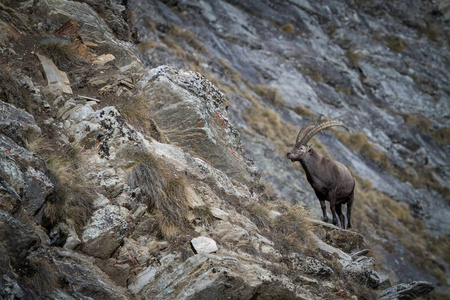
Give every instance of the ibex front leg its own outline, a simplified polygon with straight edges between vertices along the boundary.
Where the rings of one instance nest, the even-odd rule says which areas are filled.
[[[324,222],[328,222],[329,219],[328,218],[326,210],[326,204],[325,200],[319,200],[320,202],[321,207],[323,214],[323,220]]]

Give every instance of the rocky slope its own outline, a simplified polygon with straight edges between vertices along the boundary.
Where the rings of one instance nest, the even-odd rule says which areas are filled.
[[[3,298],[30,299],[350,299],[420,297],[435,289],[432,296],[445,298],[448,291],[448,180],[448,79],[446,6],[417,1],[405,14],[402,1],[389,5],[342,2],[201,1],[68,1],[64,0],[0,1],[0,102],[0,243],[0,294]],[[358,182],[355,231],[346,231],[316,220],[318,205],[299,168],[284,158],[301,124],[326,117],[343,119],[354,131],[349,135],[334,131],[316,140],[313,146],[352,167]]]

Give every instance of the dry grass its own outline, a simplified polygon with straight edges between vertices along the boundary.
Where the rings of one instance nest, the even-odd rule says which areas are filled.
[[[49,132],[44,135],[29,135],[26,144],[29,150],[38,154],[45,159],[47,170],[47,175],[54,185],[54,190],[49,194],[43,207],[44,211],[43,221],[43,225],[49,229],[59,222],[64,222],[74,226],[75,230],[79,233],[89,220],[93,211],[93,202],[97,196],[95,189],[94,184],[86,178],[86,163],[80,155],[80,150],[79,146],[70,144],[63,145],[56,139],[57,133],[53,132]]]
[[[248,108],[247,112],[244,116],[244,120],[259,134],[269,139],[274,145],[280,153],[284,153],[294,142],[298,130],[295,126],[283,122],[278,114],[274,111],[264,106],[256,100],[252,101],[254,105]]]
[[[308,117],[312,117],[314,116],[313,112],[308,108],[300,105],[296,107],[295,106],[294,110],[297,114]]]
[[[58,288],[56,271],[52,267],[49,261],[43,258],[29,258],[31,259],[26,259],[21,263],[21,267],[19,271],[20,275],[20,279],[24,284],[26,286],[39,295],[39,296],[44,297],[52,292],[57,286]]]
[[[131,155],[120,155],[127,157],[133,157],[133,163],[129,167],[130,171],[127,180],[128,185],[133,188],[140,188],[144,203],[148,206],[148,211],[154,216],[153,228],[157,233],[158,237],[171,240],[180,232],[190,228],[190,225],[186,217],[189,211],[185,193],[185,187],[184,180],[180,177],[174,177],[168,168],[158,161],[150,154],[143,152],[137,152]]]
[[[425,135],[429,135],[435,140],[438,145],[446,145],[450,143],[450,128],[437,129],[437,130],[433,129],[432,124],[430,120],[420,115],[414,114],[400,114],[403,118],[405,123],[408,127],[416,129],[420,133]]]
[[[359,62],[362,56],[363,56],[360,52],[350,51],[352,50],[347,50],[345,54],[349,62],[349,66],[355,69],[357,69],[360,67]]]
[[[288,23],[283,26],[282,25],[282,30],[287,33],[289,34],[293,34],[295,33],[295,29],[294,24],[290,23]]]
[[[263,229],[267,229],[269,228],[271,224],[271,220],[269,214],[269,209],[265,206],[259,203],[254,203],[247,205],[246,209],[250,214],[250,218],[253,223],[259,228]]]
[[[83,62],[87,62],[87,58],[89,54],[89,50],[83,45],[79,42],[71,42],[62,38],[55,37],[51,37],[41,42],[40,50],[42,51],[44,55],[49,57],[60,69],[65,70],[69,70],[76,64]]]
[[[431,41],[436,42],[440,41],[440,40],[443,35],[442,30],[439,24],[435,23],[431,23],[427,22],[426,26],[422,28],[422,26],[418,28],[418,32],[419,38],[423,36],[425,36]]]
[[[403,41],[400,37],[389,35],[385,37],[385,41],[386,41],[388,47],[392,50],[399,53],[404,51],[403,50],[405,49],[406,45],[405,41]]]
[[[339,140],[350,148],[359,153],[366,158],[379,165],[381,169],[393,175],[403,182],[410,182],[415,188],[427,188],[435,190],[442,194],[447,200],[450,195],[449,189],[441,185],[436,178],[432,170],[422,166],[402,168],[393,164],[389,156],[380,150],[376,149],[372,143],[368,139],[366,135],[361,132],[348,133],[335,130],[333,131]],[[413,124],[419,124],[420,128],[425,128],[421,119],[413,119],[418,121]]]
[[[156,232],[156,236],[161,239],[172,241],[181,233],[181,229],[171,220],[170,216],[165,215],[165,214],[158,210],[154,210],[153,213],[152,232]]]
[[[44,217],[46,225],[51,227],[55,225],[59,222],[67,222],[74,225],[79,234],[88,221],[93,211],[93,202],[97,196],[95,189],[92,183],[87,180],[85,176],[85,164],[79,155],[79,149],[71,145],[67,145],[59,149],[58,154],[53,154],[48,157],[46,162],[49,172],[48,176],[54,184],[55,189],[48,197],[44,207]]]
[[[182,28],[176,25],[172,24],[170,29],[168,33],[172,36],[181,39],[185,41],[193,48],[201,52],[205,52],[206,50],[204,46],[198,39],[197,35],[192,31],[186,28]]]
[[[150,50],[151,49],[157,49],[164,50],[165,48],[163,45],[157,42],[151,40],[145,39],[143,40],[141,40],[138,45],[138,50],[142,53],[144,53]]]
[[[444,128],[442,129],[437,129],[439,130],[432,131],[431,135],[433,138],[437,143],[437,144],[441,146],[450,144],[450,128]]]
[[[234,70],[234,69],[227,60],[220,58],[218,58],[217,61],[222,66],[225,76],[232,82],[236,84],[241,81],[245,81],[244,80],[241,74]]]
[[[139,132],[156,140],[160,142],[167,142],[167,138],[164,134],[158,127],[155,122],[151,119],[149,115],[150,109],[150,100],[145,97],[141,96],[142,97],[132,98],[127,102],[122,102],[116,105],[122,117]]]
[[[307,218],[309,215],[307,211],[300,205],[296,205],[289,208],[289,210],[275,219],[271,226],[271,240],[275,242],[275,246],[282,254],[297,253],[302,253],[313,245],[312,240],[311,242],[307,231],[311,231],[312,227]]]
[[[278,89],[269,86],[257,84],[252,84],[250,85],[254,92],[265,100],[269,103],[275,106],[284,106],[285,104],[284,100],[283,100],[278,91]]]
[[[429,134],[431,129],[431,121],[428,119],[422,116],[415,114],[403,114],[402,116],[406,125],[409,127],[414,128],[423,134]]]

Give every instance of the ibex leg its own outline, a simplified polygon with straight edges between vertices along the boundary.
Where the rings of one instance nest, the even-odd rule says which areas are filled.
[[[333,194],[330,198],[330,209],[332,213],[333,221],[333,225],[337,226],[338,224],[338,219],[336,213],[336,200]]]
[[[343,213],[342,212],[342,205],[340,204],[336,204],[336,211],[339,218],[340,224],[343,229],[345,229],[345,217]]]
[[[320,202],[321,207],[323,214],[323,220],[324,222],[328,222],[328,218],[326,210],[326,204],[325,200],[319,200]]]
[[[354,200],[354,193],[353,191],[348,202],[347,203],[347,229],[353,228],[352,227],[351,216],[353,200]]]

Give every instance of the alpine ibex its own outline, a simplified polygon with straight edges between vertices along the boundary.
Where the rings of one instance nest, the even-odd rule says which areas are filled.
[[[336,213],[339,217],[342,228],[345,228],[345,218],[342,212],[342,205],[347,203],[347,228],[352,228],[351,217],[351,213],[354,195],[355,180],[347,167],[340,163],[320,154],[312,149],[312,146],[307,144],[314,135],[329,127],[336,126],[343,126],[348,132],[348,129],[344,123],[340,121],[329,121],[318,125],[312,124],[306,126],[301,129],[298,135],[293,149],[286,155],[292,162],[299,161],[305,171],[307,179],[319,200],[323,214],[323,219],[326,223],[328,220],[325,201],[329,201],[334,225],[338,225],[338,220]]]

